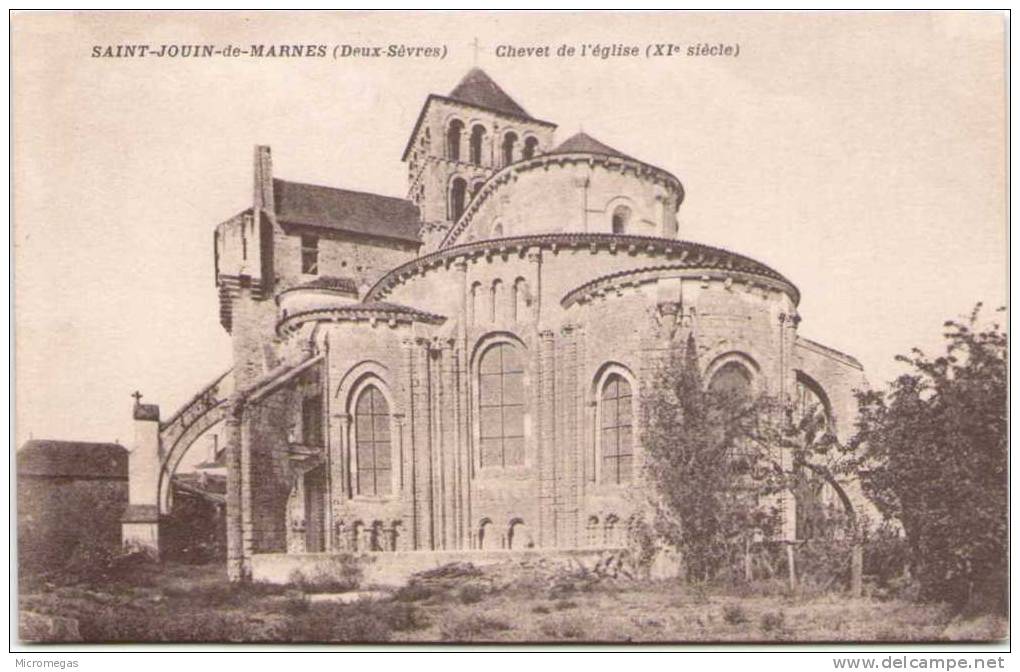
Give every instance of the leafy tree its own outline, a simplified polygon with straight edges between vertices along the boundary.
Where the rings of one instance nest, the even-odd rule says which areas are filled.
[[[778,523],[777,511],[762,500],[777,487],[767,451],[749,439],[758,433],[760,402],[744,395],[711,391],[702,384],[695,341],[689,336],[684,350],[671,349],[644,396],[642,442],[648,458],[648,474],[656,487],[653,495],[656,506],[655,531],[682,552],[688,577],[695,580],[711,580],[732,567],[754,537],[773,534]]]
[[[850,446],[858,455],[856,463],[865,492],[887,518],[898,520],[910,545],[913,572],[920,584],[922,597],[965,603],[1005,606],[1008,565],[1007,383],[1008,369],[1007,335],[996,323],[984,329],[978,325],[980,303],[965,322],[946,321],[947,353],[933,358],[914,348],[911,355],[896,358],[912,368],[884,390],[858,393],[858,431]]]
[[[793,417],[792,408],[775,397],[719,391],[703,385],[694,337],[689,334],[683,351],[671,349],[657,370],[653,383],[644,394],[643,444],[648,460],[648,474],[654,485],[655,531],[682,552],[689,579],[709,580],[739,566],[747,549],[754,541],[779,539],[782,533],[778,494],[796,498],[798,508],[808,508],[825,483],[836,488],[849,515],[826,521],[815,515],[815,526],[828,525],[854,526],[854,513],[837,479],[848,470],[848,452],[837,443],[824,414],[812,409],[801,417]]]

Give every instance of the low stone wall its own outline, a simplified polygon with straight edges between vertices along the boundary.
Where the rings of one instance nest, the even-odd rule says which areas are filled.
[[[351,554],[257,554],[252,557],[252,579],[257,582],[284,584],[293,582],[299,573],[304,577],[330,577],[349,569],[355,562],[362,570],[362,586],[401,586],[406,584],[411,575],[452,563],[467,562],[479,566],[518,562],[522,563],[544,561],[593,570],[609,556],[618,555],[622,549],[597,549],[541,550],[522,550],[412,551]]]

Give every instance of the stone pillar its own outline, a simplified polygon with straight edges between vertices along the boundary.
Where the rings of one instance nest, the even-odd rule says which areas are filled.
[[[793,343],[796,336],[795,328],[799,318],[784,312],[779,314],[780,344],[780,366],[778,386],[778,396],[784,408],[790,403],[790,396],[795,388],[795,380],[791,362]],[[791,490],[787,489],[780,492],[780,505],[782,538],[789,542],[795,541],[797,535],[796,524],[797,516],[795,496]],[[790,473],[794,469],[793,456],[790,450],[784,449],[779,459],[784,472]],[[791,573],[791,587],[796,583],[795,574]],[[786,423],[786,417],[775,419],[780,423]],[[793,563],[792,550],[789,561]]]
[[[542,277],[541,278],[542,252],[540,247],[535,246],[528,249],[526,256],[527,260],[531,265],[533,269],[530,280],[533,298],[532,309],[532,319],[536,325],[540,324],[541,318]]]
[[[128,459],[129,490],[128,495],[128,506],[122,518],[122,543],[126,550],[145,552],[157,560],[160,554],[159,527],[160,517],[158,493],[161,464],[159,428],[159,409],[157,405],[136,403],[134,408],[135,440]],[[169,479],[165,487],[170,487]]]
[[[560,509],[560,527],[559,546],[564,547],[577,547],[579,542],[580,490],[581,469],[580,432],[580,415],[578,377],[578,344],[579,328],[577,324],[563,326],[562,332],[564,336],[563,353],[561,364],[563,382],[560,394],[562,405],[560,414],[563,418],[563,432],[557,444],[562,452],[562,483],[559,489]]]
[[[245,580],[244,569],[242,511],[241,425],[243,412],[243,399],[235,398],[230,404],[226,417],[226,449],[227,471],[226,498],[227,571],[229,582],[239,582]]]
[[[538,369],[538,430],[537,451],[539,499],[538,503],[539,519],[539,546],[544,548],[555,547],[557,540],[556,481],[557,477],[556,450],[555,357],[555,336],[551,330],[543,330],[539,336]]]

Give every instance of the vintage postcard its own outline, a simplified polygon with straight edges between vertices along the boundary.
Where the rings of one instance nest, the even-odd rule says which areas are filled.
[[[1008,635],[1006,14],[991,12],[62,12],[11,14],[15,416],[13,463],[17,645],[172,643],[717,644],[1005,642]]]

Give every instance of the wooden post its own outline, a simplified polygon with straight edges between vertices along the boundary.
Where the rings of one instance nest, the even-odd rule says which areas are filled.
[[[753,581],[752,560],[750,549],[750,541],[745,539],[744,568],[744,580],[749,583]]]
[[[795,592],[797,587],[797,581],[795,565],[795,559],[794,544],[789,541],[786,545],[786,550],[788,569],[789,581],[789,585],[791,593]]]
[[[855,539],[851,551],[851,597],[862,597],[863,587],[863,545],[859,539]]]

